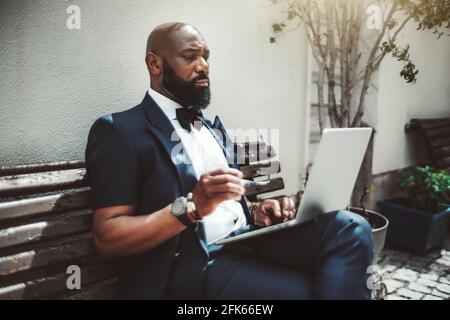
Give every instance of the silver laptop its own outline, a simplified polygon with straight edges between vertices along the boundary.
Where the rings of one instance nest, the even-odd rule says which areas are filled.
[[[317,216],[335,210],[345,209],[349,203],[350,199],[372,132],[372,128],[345,128],[341,129],[325,129],[323,133],[305,189],[293,220],[222,239],[216,241],[215,244],[227,244],[291,227],[312,219]]]

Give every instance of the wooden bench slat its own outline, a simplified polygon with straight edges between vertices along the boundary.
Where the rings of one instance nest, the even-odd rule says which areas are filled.
[[[268,160],[274,158],[276,155],[276,151],[272,146],[268,145],[264,142],[250,142],[248,143],[239,143],[235,145],[235,150],[238,164],[242,165],[246,165],[260,161]]]
[[[11,219],[33,216],[46,213],[62,212],[63,211],[84,209],[89,207],[90,198],[88,189],[87,191],[72,192],[68,192],[56,195],[13,201],[0,203],[0,224]]]
[[[117,278],[112,278],[93,284],[89,285],[80,292],[67,291],[58,294],[45,297],[45,299],[54,300],[110,300],[114,299],[115,289],[117,281]]]
[[[62,263],[67,263],[76,259],[96,253],[91,237],[91,233],[76,236],[64,243],[57,240],[50,243],[45,247],[40,248],[5,256],[0,257],[0,276],[5,276],[39,267]]]
[[[430,139],[429,143],[430,143],[431,148],[435,148],[447,146],[450,146],[450,134],[449,136],[434,138],[436,139]]]
[[[264,176],[279,173],[281,169],[280,168],[280,163],[277,161],[270,161],[266,162],[263,162],[256,164],[251,165],[243,166],[240,168],[243,173],[245,179],[252,179],[252,178]]]
[[[411,120],[411,124],[418,126],[424,130],[428,130],[438,128],[449,126],[450,126],[450,118],[437,118],[435,119],[413,119]]]
[[[279,178],[274,178],[269,180],[267,184],[261,185],[249,186],[245,194],[246,196],[250,197],[264,193],[280,190],[284,188],[284,182],[282,178],[278,177]]]
[[[80,160],[76,161],[69,161],[46,163],[34,164],[11,166],[0,166],[0,176],[21,175],[23,174],[34,173],[49,171],[55,171],[73,169],[79,169],[85,167],[85,162]]]
[[[70,275],[65,272],[43,278],[35,279],[22,283],[15,284],[7,287],[0,288],[0,300],[11,299],[37,299],[49,295],[61,292],[68,290],[67,285],[67,280]],[[92,283],[101,281],[112,278],[116,276],[116,270],[112,265],[108,264],[108,265],[103,264],[101,265],[96,265],[80,267],[80,278],[81,288],[80,290],[74,289],[73,292],[80,292],[85,287]]]
[[[449,157],[443,158],[438,160],[437,162],[437,166],[440,168],[446,168],[450,166],[450,155]]]
[[[111,265],[114,269],[117,264],[117,258],[109,257],[98,254],[93,254],[95,255],[90,255],[76,259],[67,263],[57,264],[52,264],[47,266],[36,268],[29,269],[22,272],[15,273],[5,276],[0,276],[0,286],[2,288],[11,286],[15,284],[24,283],[37,279],[46,278],[52,275],[66,272],[68,266],[74,264],[79,266],[82,268],[87,268],[92,267],[96,265]]]
[[[69,170],[32,173],[14,176],[6,176],[0,177],[0,197],[8,197],[12,196],[33,194],[65,189],[82,187],[87,186],[86,169],[71,169]]]
[[[428,139],[432,139],[444,136],[450,136],[450,125],[447,127],[443,127],[435,128],[423,131]]]
[[[438,158],[443,157],[450,156],[450,146],[443,146],[445,147],[434,148],[432,151],[434,155],[434,157]]]
[[[447,169],[447,159],[450,155],[450,118],[441,118],[439,119],[412,119],[405,127],[405,131],[419,131],[424,139],[427,152],[432,166],[440,168]]]
[[[34,243],[35,242],[59,237],[68,236],[78,233],[90,231],[92,223],[92,211],[89,209],[85,209],[77,212],[73,212],[58,216],[45,219],[27,224],[23,224],[0,230],[0,249],[6,248],[22,244]]]

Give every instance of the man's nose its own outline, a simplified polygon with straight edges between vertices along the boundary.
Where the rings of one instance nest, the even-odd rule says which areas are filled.
[[[202,56],[197,64],[195,71],[200,74],[203,73],[209,73],[209,64]]]

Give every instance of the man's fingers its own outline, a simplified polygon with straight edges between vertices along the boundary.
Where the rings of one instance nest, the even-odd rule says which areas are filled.
[[[288,210],[289,208],[289,199],[287,197],[283,197],[279,199],[280,207],[281,205],[281,210]]]
[[[269,216],[261,215],[257,217],[255,221],[255,224],[259,226],[266,227],[272,225],[272,221]]]
[[[265,200],[262,204],[262,208],[265,214],[272,217],[277,218],[281,218],[282,216],[280,205],[278,201],[276,200],[268,199],[270,200]]]
[[[213,170],[206,174],[210,176],[215,176],[219,175],[228,174],[241,178],[243,177],[243,173],[240,171],[236,169],[232,168],[220,168]]]
[[[234,175],[230,174],[220,174],[222,175],[209,176],[207,181],[212,184],[220,184],[229,182],[237,184],[241,184],[242,179]]]
[[[242,195],[237,193],[227,192],[222,192],[220,193],[216,193],[212,195],[213,198],[220,202],[221,202],[229,200],[234,200],[238,201],[241,199]]]
[[[289,212],[289,219],[293,219],[295,214],[296,209],[295,207],[295,203],[293,199],[292,198],[288,198],[290,203],[290,207],[291,209]]]
[[[283,220],[284,222],[289,217],[290,205],[289,198],[285,197],[284,197],[279,200],[281,208],[281,212]]]
[[[212,185],[208,185],[205,189],[208,193],[234,193],[242,195],[245,193],[245,190],[241,185],[229,182],[225,183]]]
[[[225,193],[235,193],[242,196],[245,192],[245,188],[241,185],[241,178],[234,175],[230,173],[230,170],[234,170],[234,173],[239,172],[240,174],[240,171],[233,169],[227,169],[221,168],[212,172],[216,173],[220,173],[221,174],[212,175],[208,174],[204,175],[200,178],[200,182],[202,186],[204,191],[208,194]],[[223,172],[229,172],[227,173],[221,173]]]
[[[293,199],[292,198],[288,198],[290,203],[290,206],[291,210],[295,210],[296,208],[295,207],[295,203]]]
[[[279,200],[281,208],[281,212],[284,220],[285,222],[287,219],[291,219],[294,217],[295,207],[295,203],[292,198],[286,197],[284,197],[280,199]]]
[[[266,217],[263,218],[263,223],[265,227],[271,226],[272,224],[272,220],[270,218]]]

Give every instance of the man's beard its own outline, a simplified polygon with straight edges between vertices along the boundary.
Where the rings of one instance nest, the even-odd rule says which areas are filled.
[[[179,77],[173,68],[171,68],[167,61],[163,58],[163,87],[167,90],[175,97],[182,106],[187,108],[192,106],[198,109],[206,109],[210,102],[211,92],[210,94],[209,79],[207,74],[201,74],[190,81],[186,81]],[[195,85],[195,81],[201,80],[204,79],[208,79],[208,87],[198,87]]]

